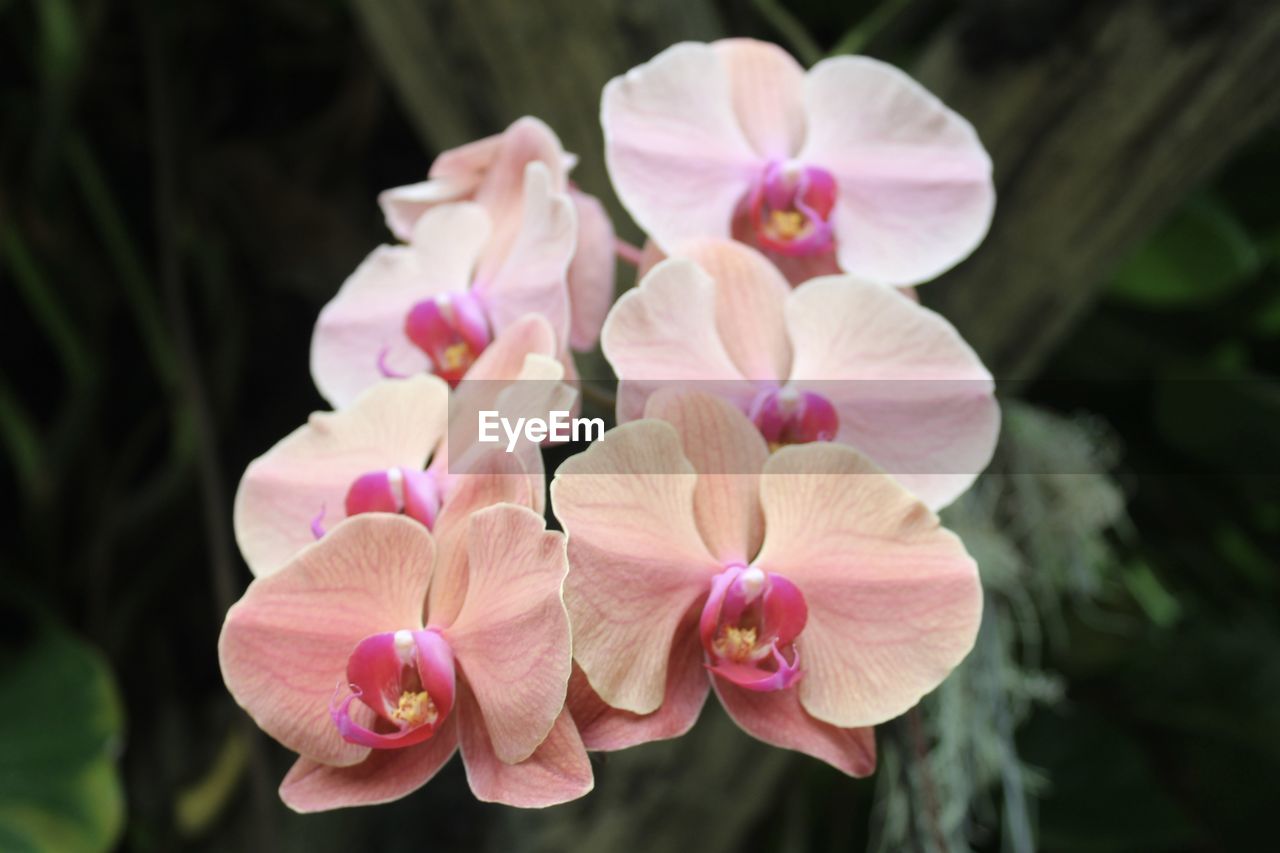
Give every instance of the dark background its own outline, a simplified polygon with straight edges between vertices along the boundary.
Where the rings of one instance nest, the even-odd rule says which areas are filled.
[[[861,2],[402,0],[214,2],[0,0],[0,421],[6,510],[0,530],[0,849],[499,850],[901,850],[1213,851],[1263,849],[1280,777],[1280,639],[1276,569],[1280,530],[1280,9],[1264,2],[865,1]],[[419,179],[438,150],[499,130],[524,112],[543,116],[582,159],[575,180],[610,203],[625,237],[639,236],[617,209],[603,172],[596,115],[602,83],[675,41],[732,34],[772,39],[809,64],[829,52],[864,51],[908,68],[976,125],[995,161],[1000,200],[991,237],[971,260],[920,294],[962,328],[1001,380],[1007,434],[992,475],[947,516],[978,557],[988,589],[987,619],[974,658],[917,711],[882,728],[878,776],[855,782],[814,761],[763,748],[732,728],[712,702],[689,737],[597,760],[597,790],[585,802],[532,815],[472,802],[457,761],[426,788],[395,805],[300,819],[274,796],[290,757],[252,729],[222,687],[214,649],[222,615],[250,579],[230,536],[230,502],[242,468],[322,404],[308,377],[308,342],[317,311],[384,232],[376,191]],[[598,354],[583,361],[586,377],[608,381]]]

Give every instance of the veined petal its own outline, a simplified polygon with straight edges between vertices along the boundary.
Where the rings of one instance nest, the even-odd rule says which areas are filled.
[[[998,438],[1000,415],[991,376],[972,349],[943,317],[911,300],[892,288],[860,281],[850,276],[835,276],[812,280],[796,289],[786,304],[786,320],[795,348],[792,385],[822,393],[837,409],[839,428],[835,441],[855,447],[936,510],[964,492],[990,461]]]
[[[716,41],[711,45],[726,68],[734,111],[744,134],[758,155],[765,159],[788,159],[799,151],[805,135],[805,118],[803,97],[804,69],[783,49],[771,43],[743,38]]]
[[[487,164],[474,196],[475,201],[486,208],[495,225],[485,259],[490,263],[497,262],[487,270],[482,263],[481,273],[490,272],[510,253],[519,233],[528,221],[527,168],[532,163],[541,163],[546,171],[550,192],[563,193],[567,188],[566,155],[556,134],[542,120],[526,115],[512,123],[503,133],[495,154]]]
[[[907,75],[890,65],[865,57],[836,57],[819,62],[808,74],[804,83],[808,133],[798,161],[828,169],[837,180],[838,200],[833,220],[841,269],[869,280],[895,285],[920,283],[935,277],[967,256],[987,233],[995,202],[990,160],[971,125]]]
[[[336,690],[345,683],[348,658],[361,640],[370,634],[422,627],[421,610],[431,576],[436,550],[430,533],[418,522],[396,515],[368,514],[354,517],[328,531],[323,542],[309,546],[280,571],[253,581],[240,601],[229,610],[219,640],[219,657],[224,679],[234,698],[265,732],[299,754],[325,764],[348,765],[360,762],[370,750],[343,741],[328,711]]]
[[[435,376],[419,375],[403,380],[383,380],[365,391],[344,411],[312,414],[308,421],[247,467],[236,496],[234,514],[235,535],[245,560],[256,576],[272,573],[315,538],[310,522],[322,513],[328,527],[344,518],[344,500],[352,482],[365,473],[403,467],[420,471],[443,435],[448,407],[448,387]]]
[[[871,727],[839,728],[811,717],[801,705],[796,689],[762,692],[745,689],[720,678],[713,678],[714,687],[727,713],[748,734],[768,744],[805,753],[826,762],[850,776],[865,777],[874,772],[876,764],[875,730]]]
[[[733,108],[728,71],[713,45],[683,42],[667,49],[650,61],[608,82],[603,93],[601,116],[605,139],[606,164],[619,199],[642,229],[664,248],[692,236],[728,236],[733,212],[763,161],[746,140]]]
[[[570,574],[565,586],[565,600],[574,628],[574,655],[596,692],[611,706],[640,714],[652,713],[662,704],[671,647],[677,626],[695,599],[704,595],[719,564],[708,551],[697,530],[693,508],[697,474],[682,453],[678,432],[662,421],[644,420],[613,429],[584,452],[561,463],[551,487],[553,509],[569,537]]]
[[[580,667],[574,666],[566,702],[587,750],[614,751],[647,742],[678,737],[691,729],[700,714],[710,687],[698,634],[699,607],[695,606],[686,615],[675,636],[668,665],[665,691],[661,706],[651,714],[641,715],[610,707],[596,694]]]
[[[786,576],[801,590],[808,604],[808,622],[795,643],[805,673],[797,687],[804,710],[817,719],[840,728],[876,725],[903,713],[939,684],[972,648],[980,622],[982,598],[976,565],[956,536],[940,526],[936,515],[852,448],[823,443],[786,447],[772,455],[761,478],[761,496],[766,528],[765,542],[754,566]]]
[[[676,254],[691,259],[715,281],[717,332],[732,360],[744,377],[754,380],[776,381],[785,379],[790,370],[792,349],[782,312],[792,289],[773,264],[752,247],[728,240],[697,240],[682,244]]]
[[[429,370],[431,361],[404,334],[405,316],[419,300],[469,287],[472,269],[488,234],[487,218],[481,208],[468,202],[435,207],[418,219],[410,246],[380,247],[367,258],[320,313],[312,339],[311,370],[318,390],[336,409],[348,406],[361,391],[385,378],[384,367],[403,375]]]
[[[578,229],[574,256],[567,274],[571,313],[569,344],[577,351],[589,351],[595,346],[602,325],[613,300],[616,273],[614,228],[603,205],[593,196],[571,189],[569,195],[575,209]]]
[[[458,722],[462,755],[469,783],[478,800],[528,808],[539,808],[574,800],[589,792],[594,784],[590,762],[568,710],[562,709],[548,735],[531,756],[516,765],[503,762],[494,751],[488,729],[474,697],[463,684]]]
[[[564,534],[546,530],[543,518],[525,507],[503,503],[472,514],[468,534],[468,583],[466,596],[454,622],[443,630],[484,718],[492,750],[503,762],[514,763],[528,758],[547,735],[563,707],[571,666],[569,622],[560,591],[568,569]]]
[[[475,291],[485,306],[495,332],[500,333],[527,314],[540,314],[548,320],[561,347],[568,346],[570,316],[567,274],[574,252],[577,234],[576,213],[566,193],[555,189],[551,174],[544,163],[535,161],[526,166],[519,224],[507,247],[494,244],[487,248],[477,271]]]
[[[758,499],[759,473],[768,457],[768,449],[759,432],[745,416],[727,401],[705,394],[668,389],[654,393],[645,409],[645,418],[656,418],[671,424],[679,434],[684,455],[698,473],[694,505],[699,532],[711,553],[723,564],[750,562],[759,548],[763,530],[763,520]]]
[[[280,786],[280,798],[295,812],[309,813],[353,806],[380,804],[397,800],[418,789],[436,775],[457,750],[458,740],[454,718],[449,716],[431,738],[420,744],[402,749],[374,750],[359,764],[342,767],[331,766],[302,757],[295,762]]]
[[[716,322],[716,282],[689,259],[671,259],[657,264],[634,289],[622,295],[608,315],[601,335],[602,349],[619,380],[618,421],[624,422],[641,416],[646,398],[660,387],[719,382],[729,392],[735,388],[749,395],[748,385],[717,334],[708,333]]]

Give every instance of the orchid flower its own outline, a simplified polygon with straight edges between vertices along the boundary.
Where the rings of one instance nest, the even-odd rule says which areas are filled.
[[[528,506],[540,513],[544,507],[544,474],[539,449],[527,445],[513,455],[474,443],[475,411],[491,408],[512,417],[541,415],[564,404],[558,401],[563,367],[554,357],[557,344],[548,323],[537,315],[529,315],[508,328],[483,353],[454,393],[437,377],[422,373],[402,380],[382,380],[363,392],[345,410],[313,414],[308,421],[247,467],[235,499],[234,526],[242,554],[255,576],[270,574],[345,517],[368,512],[400,513],[444,534],[475,507],[506,501]],[[473,443],[448,446],[446,422],[461,423],[452,433],[471,436]]]
[[[565,195],[554,190],[548,168],[538,161],[525,168],[518,228],[510,228],[509,218],[495,220],[483,205],[470,201],[437,206],[418,218],[408,245],[379,247],[361,264],[321,313],[312,339],[311,368],[318,390],[336,409],[349,405],[362,391],[381,380],[431,371],[455,386],[497,335],[528,314],[541,315],[550,324],[565,362],[570,318],[565,275],[574,250],[577,229],[573,208]]]
[[[566,192],[577,215],[577,241],[567,277],[571,315],[569,342],[575,350],[585,351],[594,347],[602,323],[613,297],[615,271],[613,226],[600,201],[574,187],[567,178],[578,158],[565,152],[554,131],[537,118],[523,116],[502,133],[441,153],[433,163],[427,181],[386,190],[378,196],[389,228],[398,239],[411,241],[416,223],[427,210],[444,203],[472,200],[482,205],[494,220],[495,240],[500,246],[510,245],[518,229],[526,166],[539,161],[547,168],[554,192]]]
[[[256,579],[227,615],[218,646],[222,672],[231,694],[264,731],[300,756],[281,784],[280,796],[294,810],[306,812],[395,800],[427,783],[459,748],[472,791],[479,799],[527,807],[544,806],[580,797],[592,788],[591,766],[564,702],[571,667],[569,626],[560,593],[566,570],[564,535],[546,531],[541,516],[524,507],[500,503],[469,515],[465,535],[439,544],[422,524],[385,513],[348,518],[274,574]]]
[[[745,245],[721,239],[683,243],[680,257],[661,262],[614,306],[602,332],[602,348],[619,380],[618,421],[640,417],[647,397],[663,385],[691,385],[728,398],[751,417],[771,446],[812,441],[834,441],[855,447],[937,510],[965,491],[991,458],[1000,426],[991,375],[947,320],[891,288],[844,275],[820,277],[792,289],[765,257]]]
[[[853,449],[828,442],[787,447],[772,454],[755,426],[729,403],[711,395],[666,390],[649,399],[644,418],[615,428],[604,439],[561,465],[551,487],[553,507],[569,538],[570,571],[564,596],[574,628],[574,657],[583,674],[571,692],[570,703],[589,749],[615,749],[688,730],[712,686],[731,717],[747,732],[768,743],[813,755],[852,775],[868,775],[875,767],[873,727],[901,714],[942,681],[973,647],[983,602],[975,563],[929,509]]]
[[[603,95],[602,116],[609,173],[620,200],[643,230],[666,252],[685,239],[731,236],[764,250],[794,282],[840,270],[870,281],[902,286],[932,279],[966,257],[986,235],[995,202],[990,161],[971,125],[897,68],[863,56],[826,58],[806,72],[778,46],[743,38],[706,43],[679,43],[607,84]]]

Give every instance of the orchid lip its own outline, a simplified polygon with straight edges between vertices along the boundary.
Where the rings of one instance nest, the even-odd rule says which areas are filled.
[[[807,623],[807,605],[798,588],[783,576],[739,563],[728,566],[713,578],[710,592],[700,618],[699,629],[709,671],[745,689],[763,692],[787,689],[796,683],[802,675],[795,640]]]
[[[811,391],[801,391],[790,385],[781,388],[763,391],[753,401],[747,414],[773,450],[783,445],[834,440],[839,430],[839,415],[829,400],[822,395]]]
[[[762,248],[788,256],[809,256],[832,251],[834,244],[834,231],[830,222],[836,199],[836,181],[830,173],[819,167],[803,165],[795,161],[775,161],[770,161],[748,195],[747,204],[757,240]]]
[[[477,297],[468,291],[441,294],[415,303],[407,312],[404,323],[404,332],[407,338],[431,360],[434,372],[454,387],[491,340],[490,329],[483,307]],[[384,369],[380,359],[380,369]]]
[[[350,516],[366,512],[383,512],[404,514],[420,522],[429,529],[433,527],[441,506],[442,498],[434,472],[402,467],[393,467],[364,473],[351,482],[345,500],[346,515]]]
[[[423,742],[433,736],[452,710],[456,686],[456,678],[453,654],[446,640],[435,629],[401,630],[368,636],[358,644],[348,660],[346,685],[350,693],[339,702],[343,685],[339,684],[329,711],[341,737],[351,743],[380,749],[401,748]],[[358,701],[374,714],[372,727],[356,722],[352,715],[352,704]]]

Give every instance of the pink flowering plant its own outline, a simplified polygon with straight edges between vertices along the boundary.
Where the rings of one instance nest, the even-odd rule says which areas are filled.
[[[312,379],[333,410],[318,413],[247,466],[235,499],[235,538],[255,579],[227,615],[218,649],[227,689],[263,730],[299,756],[279,788],[285,803],[302,812],[393,801],[426,784],[457,751],[476,798],[528,808],[580,798],[594,786],[589,754],[684,735],[712,694],[746,734],[862,777],[876,770],[875,728],[911,709],[963,660],[976,639],[983,600],[977,565],[935,513],[967,490],[992,457],[1001,422],[991,374],[948,321],[918,302],[912,290],[965,258],[986,234],[994,204],[990,162],[972,127],[898,69],[864,57],[833,57],[806,71],[776,45],[737,39],[676,45],[605,86],[601,106],[607,168],[618,199],[647,237],[643,250],[618,240],[604,205],[570,181],[576,159],[540,119],[521,117],[500,133],[439,155],[423,181],[386,190],[378,199],[394,242],[374,249],[318,315],[311,350]],[[549,472],[542,449],[561,440],[555,417],[581,411],[584,397],[615,421]],[[617,380],[616,392],[598,377],[582,377],[574,356],[599,344]],[[635,265],[635,286],[614,301],[617,261]],[[503,423],[511,442],[486,434],[487,417]]]

